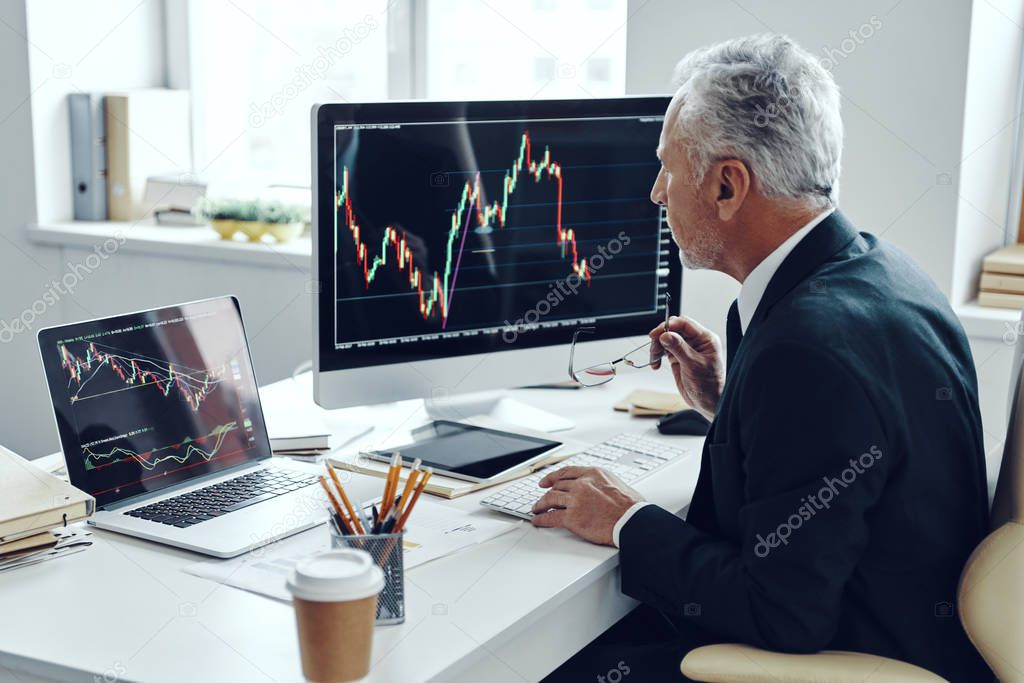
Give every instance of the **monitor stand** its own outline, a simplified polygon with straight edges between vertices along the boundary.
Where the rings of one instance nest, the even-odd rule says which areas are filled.
[[[576,426],[573,421],[545,410],[530,405],[508,396],[504,391],[473,393],[451,397],[442,397],[425,399],[425,408],[429,418],[461,421],[472,416],[485,415],[501,422],[512,424],[537,431],[554,432],[572,429]]]

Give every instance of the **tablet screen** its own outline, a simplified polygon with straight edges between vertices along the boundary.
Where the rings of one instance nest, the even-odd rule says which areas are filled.
[[[384,451],[376,451],[372,454],[379,459],[388,459],[398,451],[405,463],[417,458],[421,459],[424,467],[432,467],[437,473],[475,480],[488,479],[528,462],[536,457],[562,445],[561,442],[516,434],[454,422],[441,420],[433,422],[429,428],[414,434],[414,443]]]

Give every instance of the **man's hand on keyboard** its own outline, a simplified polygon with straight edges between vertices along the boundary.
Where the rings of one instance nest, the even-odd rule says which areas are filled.
[[[532,507],[534,515],[532,522],[534,526],[564,528],[592,543],[612,545],[612,531],[617,521],[632,505],[643,500],[642,496],[613,474],[601,468],[568,466],[550,473],[539,482],[539,487],[551,489]]]

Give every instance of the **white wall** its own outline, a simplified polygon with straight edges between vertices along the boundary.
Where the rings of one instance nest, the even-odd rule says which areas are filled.
[[[908,251],[957,304],[973,296],[981,255],[1001,244],[1008,197],[1011,147],[1014,132],[1024,10],[1022,0],[865,0],[857,3],[784,0],[742,0],[733,3],[710,0],[631,0],[627,42],[627,92],[666,92],[675,62],[690,50],[726,38],[761,32],[784,32],[821,58],[831,57],[831,69],[841,89],[846,134],[839,206],[859,228],[877,234]],[[1005,404],[1012,347],[998,339],[972,338],[979,378],[987,450],[993,458],[999,451],[1005,428]],[[682,309],[724,336],[726,310],[738,291],[738,284],[719,273],[686,272]],[[867,26],[870,37],[853,40],[849,35]]]
[[[4,154],[0,172],[0,265],[3,295],[0,301],[0,443],[22,453],[40,448],[53,450],[53,414],[48,412],[34,335],[29,333],[12,334],[6,326],[10,320],[18,317],[38,297],[44,283],[60,276],[57,255],[51,250],[37,247],[25,240],[25,226],[36,219],[32,122],[33,103],[30,98],[29,63],[30,46],[26,38],[25,6],[23,2],[0,2],[0,101],[0,147]],[[44,325],[54,323],[59,315],[54,310],[42,310],[38,322]]]
[[[1016,235],[1019,213],[1007,207],[1011,204],[1011,186],[1007,180],[1011,177],[1013,157],[1018,148],[1016,138],[1019,125],[1016,109],[1020,92],[1020,68],[1024,39],[1024,0],[990,0],[972,3],[971,41],[964,112],[963,136],[959,170],[959,188],[952,301],[959,303],[974,298],[980,274],[981,261],[986,254],[1003,245],[1009,223],[1011,227],[1009,234]]]

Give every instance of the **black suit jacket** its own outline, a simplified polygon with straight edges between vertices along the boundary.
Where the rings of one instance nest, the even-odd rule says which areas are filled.
[[[714,638],[788,652],[840,649],[878,654],[914,663],[954,681],[981,681],[991,677],[960,625],[954,605],[959,575],[969,554],[987,531],[987,499],[981,423],[974,367],[965,334],[941,292],[906,255],[869,234],[856,232],[838,211],[814,228],[792,251],[774,275],[742,339],[734,303],[729,315],[727,380],[702,456],[700,475],[686,521],[654,505],[639,510],[619,532],[623,592],[660,609],[671,618],[691,619]]]

